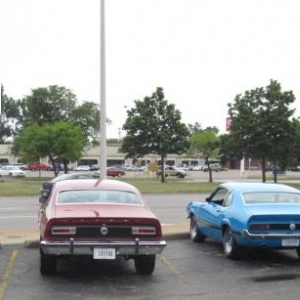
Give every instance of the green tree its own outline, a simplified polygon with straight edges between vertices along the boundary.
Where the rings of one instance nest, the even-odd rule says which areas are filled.
[[[217,157],[220,140],[218,136],[218,132],[216,128],[214,127],[209,127],[204,130],[194,133],[190,138],[191,147],[190,148],[192,152],[199,154],[197,155],[203,158],[204,158],[208,166],[209,176],[209,182],[213,182],[212,175],[212,171],[210,167],[210,159],[212,156]]]
[[[14,135],[17,130],[17,123],[16,121],[20,114],[20,112],[18,104],[14,99],[7,96],[4,91],[4,88],[1,84],[1,104],[0,125],[0,144],[3,143],[1,144],[8,142],[12,139]]]
[[[25,127],[36,122],[40,126],[47,124],[52,124],[56,122],[63,121],[71,122],[75,125],[79,125],[83,133],[85,145],[96,140],[99,140],[100,120],[100,110],[99,105],[93,102],[86,101],[79,106],[77,98],[73,92],[65,87],[55,86],[52,86],[34,89],[31,94],[27,96],[19,102],[21,109],[21,115],[18,122]]]
[[[167,154],[182,154],[189,146],[189,131],[186,125],[181,122],[181,114],[179,110],[176,110],[174,104],[169,104],[166,99],[162,88],[157,88],[155,92],[149,97],[145,97],[144,100],[135,100],[135,107],[127,111],[127,118],[122,130],[126,130],[126,135],[123,139],[120,151],[126,153],[126,157],[137,158],[149,154],[158,154],[161,158],[161,181],[165,182],[164,164]]]
[[[33,124],[26,127],[21,131],[19,135],[15,137],[12,148],[13,153],[20,156],[25,161],[37,161],[41,158],[48,157],[52,164],[55,176],[57,176],[59,169],[56,168],[56,162],[59,161],[64,163],[65,169],[65,173],[67,173],[66,166],[68,162],[78,160],[82,156],[84,145],[81,130],[79,126],[75,126],[71,123],[62,121],[51,124],[47,124],[40,126],[37,124]]]
[[[32,90],[31,94],[20,100],[20,105],[22,113],[20,121],[25,128],[28,125],[35,123],[41,126],[45,124],[51,124],[60,121],[66,121],[70,119],[70,116],[75,107],[77,103],[77,99],[75,95],[67,88],[54,85],[55,86],[43,87]]]
[[[284,167],[286,166],[290,158],[294,156],[296,147],[298,147],[296,136],[298,128],[297,123],[293,116],[295,110],[288,107],[296,100],[292,91],[283,92],[280,85],[277,81],[271,80],[269,85],[265,88],[257,88],[246,92],[242,95],[237,95],[233,104],[229,103],[229,115],[232,120],[232,128],[229,137],[222,139],[227,142],[222,147],[222,153],[227,151],[240,157],[247,157],[260,159],[262,166],[262,181],[266,181],[265,169],[267,160]],[[277,181],[276,172],[273,181]]]
[[[85,101],[84,103],[75,107],[72,111],[70,117],[70,121],[79,126],[84,134],[84,142],[86,145],[90,143],[95,144],[99,144],[99,140],[100,124],[99,119],[100,121],[100,109],[99,104],[92,102]],[[110,121],[108,118],[107,122],[110,123]]]

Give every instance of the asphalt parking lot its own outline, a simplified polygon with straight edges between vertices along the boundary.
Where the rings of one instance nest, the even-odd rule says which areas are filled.
[[[264,299],[280,300],[285,299],[293,300],[299,298],[300,288],[300,263],[295,251],[290,250],[280,251],[246,251],[244,257],[237,261],[230,260],[224,257],[221,245],[209,240],[202,244],[193,243],[189,240],[186,226],[183,234],[167,236],[167,246],[163,253],[157,257],[155,272],[150,276],[142,276],[136,274],[133,261],[116,260],[115,262],[83,260],[59,261],[58,272],[55,276],[41,276],[39,272],[39,251],[36,243],[26,244],[22,242],[12,243],[2,243],[0,250],[0,300],[55,299],[87,299],[91,300],[100,299],[148,300],[157,299],[183,300],[196,299],[210,300],[217,299],[233,300]],[[166,204],[162,201],[163,207],[155,206],[160,217],[165,223],[173,223],[175,217],[182,223],[184,219],[183,204],[173,205],[172,210],[166,208]],[[27,220],[32,215],[30,205],[25,206],[23,220]],[[20,217],[22,207],[16,198],[16,206],[20,208],[16,213],[16,217]],[[36,202],[27,200],[32,203],[32,208],[35,212]],[[197,178],[200,174],[195,173],[191,175]],[[231,179],[231,173],[225,172],[227,176]],[[2,220],[2,225],[9,221]],[[17,236],[10,236],[15,241]],[[168,211],[167,216],[163,213]]]
[[[65,261],[59,261],[57,274],[53,276],[41,276],[39,272],[39,248],[28,248],[21,245],[4,245],[0,251],[0,300],[30,300],[41,299],[45,300],[90,299],[168,299],[172,300],[199,299],[209,300],[216,299],[240,300],[247,299],[299,299],[300,263],[294,251],[269,251],[265,250],[257,251],[246,251],[244,258],[238,261],[230,260],[224,257],[221,245],[208,240],[203,244],[193,243],[186,237],[185,239],[169,240],[168,245],[163,253],[157,257],[156,268],[153,274],[149,276],[142,276],[135,273],[133,261],[117,260],[113,262],[101,261],[92,261],[88,259]]]

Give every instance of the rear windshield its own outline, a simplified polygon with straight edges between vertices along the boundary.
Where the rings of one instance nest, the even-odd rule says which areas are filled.
[[[63,191],[59,192],[57,200],[57,204],[65,204],[70,203],[74,204],[93,203],[121,204],[143,204],[139,198],[136,194],[132,192],[122,191],[106,190],[108,191],[102,190],[73,190],[71,191]]]
[[[282,192],[252,192],[250,193],[243,193],[242,196],[246,204],[264,204],[279,203],[283,204],[288,203],[293,203],[300,204],[300,194],[296,193]]]

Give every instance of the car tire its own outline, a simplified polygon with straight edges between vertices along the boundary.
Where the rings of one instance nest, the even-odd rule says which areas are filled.
[[[199,231],[197,227],[197,224],[195,216],[191,216],[190,221],[190,239],[194,242],[204,242],[206,237],[206,236]]]
[[[300,258],[300,247],[297,247],[296,250],[299,260]]]
[[[153,273],[155,266],[156,256],[154,255],[140,255],[135,258],[135,267],[137,274],[145,275],[149,275]]]
[[[231,228],[229,227],[228,226],[225,230],[223,237],[223,247],[225,256],[230,259],[238,259],[240,256],[240,248],[238,244],[236,242],[233,236],[233,232]]]
[[[43,275],[51,275],[56,273],[57,265],[57,260],[56,256],[52,255],[48,255],[44,254],[41,250],[40,259],[40,273]]]
[[[13,174],[11,173],[10,172],[8,176],[10,177],[13,177]]]

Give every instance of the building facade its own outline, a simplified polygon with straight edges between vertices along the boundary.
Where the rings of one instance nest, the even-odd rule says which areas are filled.
[[[149,163],[160,163],[160,156],[153,154],[146,155],[145,157],[137,159],[125,159],[125,154],[119,152],[120,145],[118,142],[113,144],[107,144],[107,165],[109,166],[117,164],[136,164],[145,165]],[[88,147],[86,148],[82,157],[79,161],[69,163],[74,167],[81,165],[91,165],[100,163],[100,147],[99,146],[95,147]],[[181,164],[189,165],[204,164],[204,160],[195,158],[188,157],[184,155],[169,154],[166,159],[166,164],[170,165]],[[11,150],[11,144],[0,144],[0,164],[9,164],[21,162],[19,157],[12,155]],[[48,162],[48,158],[41,158],[41,162]],[[28,163],[27,161],[22,163]]]

